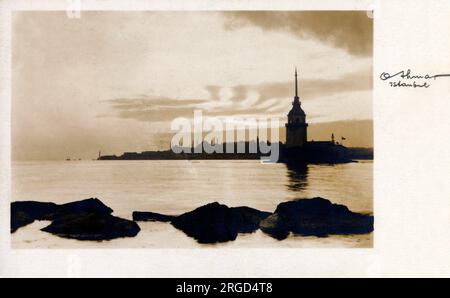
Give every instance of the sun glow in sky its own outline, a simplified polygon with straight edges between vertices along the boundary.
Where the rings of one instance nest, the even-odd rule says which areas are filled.
[[[330,123],[334,123],[347,135],[358,128],[368,130],[346,139],[354,146],[372,146],[371,124],[372,114],[372,20],[363,12],[82,12],[80,19],[69,19],[64,12],[15,12],[13,30],[13,81],[12,116],[13,158],[17,160],[80,158],[95,158],[99,149],[107,154],[168,148],[171,134],[170,123],[176,117],[193,117],[193,109],[201,109],[206,116],[279,117],[283,123],[291,106],[294,89],[293,72],[296,65],[299,70],[299,95],[309,123],[323,128],[326,135],[330,133]]]

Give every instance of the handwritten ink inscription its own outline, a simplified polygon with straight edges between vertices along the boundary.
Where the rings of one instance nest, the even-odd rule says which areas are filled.
[[[380,80],[387,81],[390,87],[399,87],[420,88],[429,88],[434,80],[445,77],[450,77],[450,74],[437,74],[433,75],[427,74],[413,74],[411,70],[409,69],[405,71],[403,70],[393,74],[387,72],[383,72],[380,76]]]

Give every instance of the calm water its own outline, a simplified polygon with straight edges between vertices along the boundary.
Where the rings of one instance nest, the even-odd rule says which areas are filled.
[[[231,206],[247,206],[267,211],[273,211],[278,203],[296,198],[323,197],[333,202],[347,205],[352,211],[372,213],[372,197],[373,163],[367,161],[338,165],[311,165],[302,169],[292,169],[283,164],[262,164],[257,161],[174,161],[105,161],[17,162],[13,163],[13,178],[12,201],[31,200],[64,203],[91,197],[97,197],[114,210],[114,215],[131,219],[132,211],[151,211],[168,214],[180,214],[205,204],[215,201]],[[142,231],[134,238],[128,238],[99,242],[85,242],[61,238],[39,231],[49,222],[37,222],[20,229],[12,235],[12,246],[18,248],[45,248],[118,247],[122,248],[137,247],[184,247],[327,247],[372,247],[372,234],[352,236],[333,236],[325,238],[292,236],[283,241],[277,241],[259,231],[252,234],[240,234],[236,241],[213,245],[201,245],[167,223],[139,223]]]

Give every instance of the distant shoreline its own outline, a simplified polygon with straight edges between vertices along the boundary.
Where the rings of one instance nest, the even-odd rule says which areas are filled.
[[[302,150],[281,148],[281,154],[279,162],[300,161],[310,163],[340,163],[351,162],[354,160],[374,160],[374,155],[373,148],[361,148],[359,147],[347,148],[340,145],[328,146],[325,151]],[[165,150],[163,151],[126,152],[121,155],[109,155],[99,156],[98,160],[257,160],[267,156],[259,152],[257,153],[213,153],[209,154],[204,152],[200,153],[195,153],[192,149],[192,153],[175,153],[171,150]],[[345,151],[345,157],[341,154],[337,155],[336,151]]]

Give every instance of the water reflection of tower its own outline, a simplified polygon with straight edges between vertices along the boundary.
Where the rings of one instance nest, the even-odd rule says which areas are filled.
[[[308,179],[308,168],[307,164],[301,163],[291,164],[293,163],[288,163],[286,164],[287,170],[287,175],[289,180],[289,184],[287,186],[289,190],[294,191],[300,191],[306,189],[308,182],[307,177]]]

